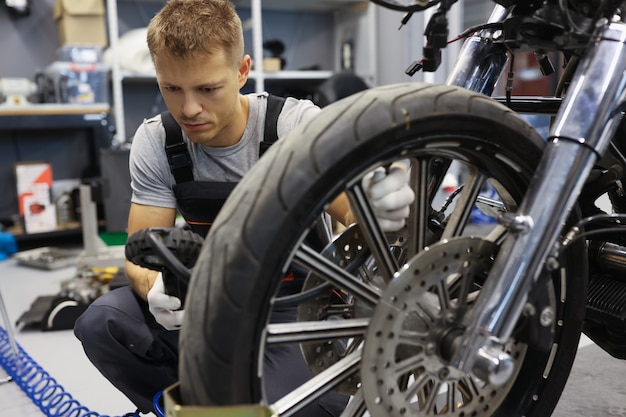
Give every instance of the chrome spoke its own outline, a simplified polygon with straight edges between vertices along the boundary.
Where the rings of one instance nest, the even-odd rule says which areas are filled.
[[[331,390],[342,381],[353,375],[358,371],[361,360],[361,349],[350,354],[343,359],[317,375],[270,406],[270,408],[282,417],[289,417],[305,406],[311,403],[327,392]]]
[[[429,181],[429,165],[428,160],[420,159],[411,160],[411,178],[410,180],[412,189],[416,191],[416,195],[410,211],[410,215],[407,221],[408,236],[407,249],[407,256],[410,258],[416,255],[422,249],[426,246],[426,232],[428,228],[428,222],[430,214]]]
[[[336,339],[363,336],[369,323],[369,318],[363,318],[361,319],[331,320],[327,321],[268,324],[267,329],[266,342],[269,344],[276,344],[292,342],[302,342],[320,340]]]
[[[351,209],[359,225],[365,240],[378,266],[378,274],[382,277],[385,282],[389,282],[393,277],[398,268],[397,264],[389,249],[389,245],[385,236],[378,222],[364,190],[360,182],[358,182],[346,191],[350,204]]]
[[[359,389],[351,399],[348,405],[341,415],[341,417],[359,417],[364,416],[367,411],[367,406],[364,400],[362,390]]]
[[[319,276],[356,297],[360,298],[371,306],[375,306],[379,300],[381,295],[380,290],[363,282],[323,256],[306,245],[302,245],[297,251],[293,261],[299,265],[313,272]]]
[[[441,238],[443,240],[458,236],[462,233],[468,222],[472,210],[480,192],[487,178],[479,172],[475,167],[471,166],[467,178],[464,183],[463,188],[457,199],[452,213],[449,217],[444,231]]]

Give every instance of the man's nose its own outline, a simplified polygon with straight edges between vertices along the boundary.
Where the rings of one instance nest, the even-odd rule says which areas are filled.
[[[192,118],[201,112],[202,107],[197,99],[194,94],[186,94],[183,103],[182,108],[182,112],[185,117]]]

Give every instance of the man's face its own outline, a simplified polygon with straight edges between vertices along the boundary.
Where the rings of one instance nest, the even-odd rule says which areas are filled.
[[[158,84],[167,108],[190,139],[194,142],[214,146],[228,146],[237,143],[241,136],[247,120],[247,111],[242,111],[239,90],[246,82],[250,66],[250,56],[243,57],[237,69],[226,57],[222,49],[217,49],[213,54],[184,59],[167,55],[158,56],[155,60],[155,65]]]

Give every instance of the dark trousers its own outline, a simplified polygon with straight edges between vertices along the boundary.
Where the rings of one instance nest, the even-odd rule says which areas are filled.
[[[147,303],[138,297],[128,285],[107,293],[96,299],[78,319],[74,327],[74,333],[82,343],[84,351],[91,362],[112,384],[129,398],[141,412],[146,413],[153,411],[153,396],[178,380],[178,347],[179,331],[168,331],[158,324],[148,309]]]
[[[85,353],[94,365],[110,382],[133,402],[142,413],[153,412],[153,399],[155,395],[178,380],[178,345],[179,331],[167,331],[155,321],[148,309],[147,303],[135,295],[129,286],[116,289],[97,298],[77,320],[74,329],[75,336],[82,342]],[[273,402],[306,380],[310,373],[297,345],[292,345],[270,350],[266,353],[264,371],[268,401]],[[298,417],[339,417],[349,397],[331,392],[321,398],[317,403],[304,408],[295,415]],[[276,321],[283,321],[282,317]]]

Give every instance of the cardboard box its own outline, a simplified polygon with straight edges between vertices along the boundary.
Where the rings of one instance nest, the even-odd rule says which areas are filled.
[[[276,72],[281,70],[281,60],[280,58],[270,57],[265,57],[267,58],[263,58],[263,70],[266,72]]]
[[[107,46],[107,31],[104,0],[55,0],[53,14],[53,16],[57,24],[58,31],[61,44],[73,44]]]
[[[51,202],[52,169],[50,165],[46,163],[16,163],[15,168],[18,195],[19,213],[24,221],[24,228],[27,233],[37,233],[53,231],[57,228],[56,209],[55,205]]]

